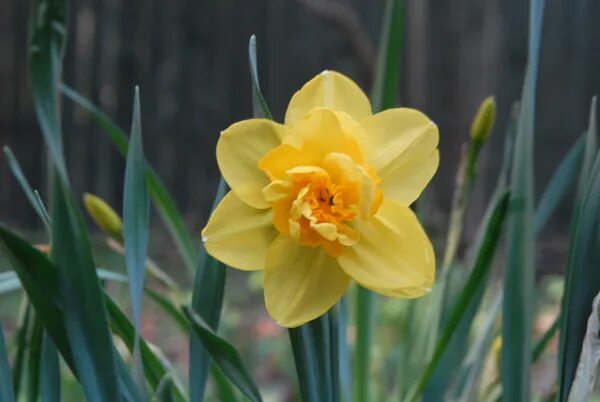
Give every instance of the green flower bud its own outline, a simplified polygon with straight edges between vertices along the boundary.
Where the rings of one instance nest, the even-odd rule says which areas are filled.
[[[102,199],[92,194],[86,193],[84,195],[84,203],[89,215],[101,230],[110,237],[122,241],[123,237],[123,227],[122,220],[112,207]]]
[[[472,122],[470,135],[472,139],[483,142],[487,140],[494,126],[496,115],[496,104],[493,96],[486,97],[481,104],[477,114]]]

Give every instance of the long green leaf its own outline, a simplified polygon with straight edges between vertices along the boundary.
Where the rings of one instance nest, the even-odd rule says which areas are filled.
[[[255,35],[251,35],[248,47],[248,53],[250,68],[250,72],[252,84],[253,104],[253,114],[255,118],[266,118],[272,120],[273,118],[260,87],[258,76],[257,58],[256,49],[256,39]]]
[[[433,356],[424,372],[409,401],[417,401],[426,384],[433,373],[454,333],[461,322],[463,316],[467,310],[477,307],[473,301],[476,300],[483,291],[491,270],[493,259],[501,234],[508,206],[509,195],[507,193],[499,199],[488,222],[486,232],[469,277],[463,289],[457,299],[450,313],[450,315],[442,331],[434,351]]]
[[[541,197],[535,212],[534,227],[536,234],[539,234],[550,217],[551,217],[558,206],[568,192],[568,189],[572,187],[581,168],[584,152],[585,140],[585,136],[581,136],[573,145],[564,157],[552,176]]]
[[[306,324],[296,328],[291,328],[288,332],[290,337],[296,370],[299,382],[299,389],[302,401],[320,401],[320,395],[318,374],[319,370],[318,368],[315,344],[312,333]]]
[[[156,390],[164,376],[168,374],[173,376],[169,365],[166,360],[159,357],[142,338],[139,338],[140,353],[144,367],[144,371],[146,378],[152,389]],[[127,317],[109,295],[105,293],[105,303],[110,317],[112,330],[116,335],[120,337],[130,351],[133,352],[135,345],[136,334],[135,329]],[[175,397],[177,401],[182,402],[186,400],[183,392],[178,384],[174,388]]]
[[[514,156],[511,174],[511,197],[507,231],[507,263],[504,287],[502,336],[503,342],[501,365],[501,376],[505,400],[513,402],[529,402],[531,351],[531,339],[534,299],[534,268],[535,234],[533,228],[534,202],[533,149],[535,109],[535,100],[543,8],[544,0],[531,0],[528,62],[523,89],[515,142]]]
[[[215,333],[205,321],[190,308],[184,307],[184,313],[190,322],[192,329],[199,338],[203,345],[210,354],[212,359],[229,379],[243,394],[253,402],[261,402],[262,398],[258,389],[251,375],[244,364],[236,349],[230,344]]]
[[[591,312],[593,298],[600,290],[600,273],[597,268],[600,263],[600,156],[599,153],[589,182],[589,187],[582,201],[581,208],[578,212],[570,247],[567,271],[567,280],[563,305],[563,320],[561,328],[561,338],[559,368],[559,401],[566,401],[574,378],[586,326],[587,318]]]
[[[123,206],[123,232],[126,266],[128,274],[130,295],[135,331],[135,345],[133,351],[133,374],[139,389],[143,392],[145,388],[145,383],[142,362],[139,347],[139,330],[148,246],[149,204],[147,185],[145,178],[145,159],[143,149],[139,88],[136,86],[135,90],[131,134],[126,161]]]
[[[20,279],[32,305],[48,331],[66,363],[70,366],[76,376],[79,376],[72,359],[60,301],[58,297],[58,286],[57,281],[58,269],[46,256],[34,248],[25,241],[0,224],[0,243]],[[111,324],[116,335],[120,337],[132,351],[135,337],[134,327],[125,315],[108,295],[103,293],[103,302],[110,314]],[[156,355],[143,339],[140,341],[142,355],[148,382],[154,387],[158,386],[158,382],[167,372],[167,363]],[[139,400],[139,392],[127,377],[128,370],[123,371],[122,359],[117,355],[117,366],[120,376],[122,393],[130,400]],[[126,282],[126,278],[100,269],[100,276],[110,280],[117,280],[121,282]],[[177,400],[182,402],[186,400],[180,386],[176,388]]]
[[[15,334],[14,345],[15,350],[14,354],[12,371],[13,375],[13,385],[15,396],[15,398],[19,398],[25,370],[25,360],[27,348],[27,336],[33,317],[32,309],[30,303],[24,297],[21,306],[21,310],[19,313],[18,328]],[[16,281],[20,287],[20,284],[17,277]]]
[[[41,402],[60,402],[61,398],[61,387],[60,364],[57,350],[50,336],[46,333],[44,333],[42,344],[42,349],[40,369],[40,390]]]
[[[15,402],[12,379],[6,347],[3,329],[1,321],[0,324],[0,402]]]
[[[66,182],[58,178],[53,192],[52,225],[52,236],[53,240],[52,255],[58,269],[60,297],[63,304],[65,323],[72,350],[77,352],[77,358],[73,361],[89,402],[114,402],[120,400],[118,380],[114,351],[101,289],[98,279],[85,226],[73,196]]]
[[[139,323],[141,311],[141,304],[144,285],[144,278],[148,244],[149,206],[146,181],[144,176],[145,164],[142,141],[142,131],[139,94],[139,90],[136,86],[135,93],[131,134],[126,165],[123,204],[123,225],[126,265],[128,274],[131,302],[136,333],[139,334]]]
[[[219,325],[223,301],[227,269],[225,265],[211,257],[203,247],[194,282],[191,307],[212,329],[217,330]],[[190,396],[192,400],[203,400],[204,393],[211,363],[211,358],[210,354],[201,341],[195,331],[190,332],[190,364],[189,368],[190,388]],[[213,204],[212,209],[213,211],[227,192],[227,187],[223,179],[221,178]]]
[[[373,102],[372,106],[375,111],[379,111],[394,107],[396,103],[400,65],[401,60],[404,14],[404,9],[403,0],[387,0],[383,18],[383,24],[380,39],[376,73],[371,97]]]
[[[38,200],[38,198],[28,182],[17,160],[10,149],[11,148],[4,146],[4,153],[10,169],[23,191],[30,204],[38,215],[46,227],[47,231],[50,232],[50,221],[47,214]]]
[[[27,369],[27,400],[30,402],[37,402],[40,395],[40,383],[42,347],[44,329],[41,320],[36,316],[34,316],[34,320],[29,338]]]
[[[185,226],[182,216],[178,211],[174,201],[153,169],[148,164],[146,167],[146,177],[149,194],[160,217],[167,228],[177,247],[189,272],[192,273],[196,271],[196,252],[191,238]],[[59,88],[65,96],[91,114],[96,121],[123,156],[126,156],[128,147],[126,134],[115,124],[99,109],[88,100],[72,89],[64,85]]]
[[[67,333],[64,323],[64,317],[56,292],[58,285],[56,269],[44,255],[12,232],[5,226],[0,223],[0,244],[11,265],[17,274],[22,285],[27,294],[29,300],[37,315],[42,321],[45,328],[52,337],[64,360],[71,368],[75,372],[70,346],[68,342]]]
[[[62,145],[62,139],[56,94],[58,79],[60,75],[62,58],[66,40],[67,10],[67,0],[33,0],[30,17],[29,67],[34,106],[43,136],[54,161],[58,172],[62,179],[66,179],[67,175]]]

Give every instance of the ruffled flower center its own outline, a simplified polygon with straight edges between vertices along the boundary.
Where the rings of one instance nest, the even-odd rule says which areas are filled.
[[[355,163],[351,157],[341,153],[329,153],[319,165],[297,166],[287,170],[283,178],[274,180],[262,190],[267,202],[273,203],[273,223],[281,233],[299,241],[302,245],[314,247],[323,246],[331,255],[339,256],[345,246],[351,246],[357,243],[360,237],[358,232],[352,228],[352,221],[356,218],[366,219],[377,211],[382,197],[378,184],[379,180],[372,170]]]

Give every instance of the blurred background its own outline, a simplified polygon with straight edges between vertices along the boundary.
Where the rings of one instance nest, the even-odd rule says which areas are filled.
[[[246,47],[250,34],[257,34],[261,86],[276,119],[281,119],[290,96],[307,80],[324,69],[337,69],[358,81],[368,94],[375,63],[384,2],[369,0],[124,0],[75,0],[71,4],[68,48],[65,60],[64,81],[96,103],[128,131],[130,123],[133,85],[140,84],[146,154],[186,215],[190,227],[199,231],[206,219],[219,176],[213,151],[219,132],[235,121],[251,117],[251,97]],[[472,222],[476,222],[491,190],[500,163],[502,143],[511,103],[520,96],[526,57],[528,3],[520,0],[407,0],[399,104],[424,110],[441,128],[441,165],[429,195],[431,225],[445,221],[461,147],[481,99],[493,93],[498,101],[498,124],[481,160],[479,180],[471,210]],[[545,13],[536,127],[537,189],[539,194],[562,155],[586,127],[590,97],[600,92],[600,31],[600,2],[588,0],[572,1],[548,0]],[[43,187],[45,160],[41,137],[34,117],[27,74],[27,45],[28,1],[4,0],[0,6],[0,144],[11,146],[35,187]],[[68,101],[63,108],[68,157],[74,188],[98,194],[114,205],[121,205],[124,162],[87,114]],[[5,163],[0,164],[0,216],[10,224],[29,229],[41,226],[9,173]],[[550,226],[559,232],[568,225],[568,207],[557,214]],[[467,225],[467,239],[474,231],[473,225]]]
[[[140,84],[145,153],[186,216],[187,226],[197,234],[206,221],[219,178],[214,153],[219,132],[235,121],[252,117],[251,90],[247,58],[248,39],[252,33],[257,35],[259,72],[262,90],[277,120],[281,120],[291,94],[310,78],[325,69],[335,69],[352,77],[369,93],[375,64],[384,0],[72,0],[68,44],[65,57],[64,81],[96,103],[128,132],[134,85]],[[465,244],[473,235],[495,183],[501,161],[503,141],[512,102],[519,98],[526,64],[528,2],[520,0],[406,0],[404,40],[398,103],[425,111],[440,127],[441,166],[426,195],[426,225],[435,238],[444,235],[461,148],[482,98],[494,94],[499,108],[496,127],[480,158],[478,181],[467,219]],[[587,126],[590,98],[600,92],[600,2],[592,0],[567,1],[546,0],[539,79],[536,130],[536,194],[540,194],[556,165]],[[32,105],[27,72],[28,1],[2,0],[0,4],[0,144],[11,146],[33,186],[45,192],[46,158]],[[228,286],[251,291],[228,292],[224,329],[235,344],[253,344],[246,351],[248,361],[258,369],[258,380],[270,384],[275,395],[288,395],[293,369],[286,335],[265,316],[260,295],[260,277],[232,272]],[[78,192],[94,192],[120,210],[125,162],[87,113],[65,100],[62,110],[67,154],[73,185]],[[571,203],[567,200],[551,221],[538,246],[538,275],[562,272],[564,265]],[[0,164],[0,220],[35,235],[42,228],[4,162]],[[161,343],[171,359],[186,367],[185,337],[163,323],[147,305],[143,331],[146,338]],[[174,248],[154,218],[152,256],[169,271],[181,272]],[[557,306],[561,286],[549,281],[540,303]],[[397,319],[399,304],[389,303],[381,307],[382,326]],[[103,247],[98,256],[104,267],[122,266],[121,258]],[[0,315],[13,318],[20,299],[2,301]],[[385,356],[385,344],[375,352]],[[99,235],[94,240],[100,246],[104,239]],[[536,380],[549,382],[542,374]],[[236,334],[226,331],[237,326]]]

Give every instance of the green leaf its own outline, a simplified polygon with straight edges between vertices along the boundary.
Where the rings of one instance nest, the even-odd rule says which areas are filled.
[[[14,156],[10,148],[5,146],[3,149],[8,162],[9,167],[15,178],[21,187],[27,199],[46,227],[47,232],[50,233],[51,224],[48,215],[36,194],[29,184],[17,160]]]
[[[466,322],[470,325],[488,281],[495,252],[500,238],[508,207],[509,194],[505,193],[497,202],[487,223],[485,235],[472,269],[463,289],[457,298],[439,338],[432,357],[412,395],[409,401],[417,401],[443,355],[454,334],[464,317],[469,317]]]
[[[0,402],[14,402],[15,400],[12,381],[11,374],[6,347],[2,325],[0,321]]]
[[[528,63],[524,83],[516,134],[513,163],[511,173],[511,192],[510,211],[507,224],[507,261],[504,287],[501,372],[502,384],[505,400],[517,402],[528,402],[530,389],[531,341],[535,287],[534,278],[534,264],[535,234],[533,225],[534,209],[534,178],[533,173],[535,100],[543,8],[544,0],[530,0],[530,25]]]
[[[126,265],[128,274],[130,295],[135,331],[135,345],[132,353],[133,359],[133,374],[139,389],[143,392],[145,388],[145,383],[142,362],[139,347],[139,330],[147,255],[148,245],[149,205],[148,192],[145,177],[145,159],[143,149],[139,88],[135,87],[135,91],[131,134],[126,161],[126,166],[124,186],[123,211],[123,233]]]
[[[156,392],[156,398],[158,402],[173,402],[172,387],[173,386],[172,379],[168,374],[160,382]]]
[[[58,286],[56,268],[45,256],[22,239],[14,234],[4,225],[0,224],[0,244],[11,265],[17,274],[30,302],[45,328],[52,337],[63,358],[75,373],[76,372],[73,362],[62,310],[56,294]]]
[[[237,402],[237,398],[232,388],[228,379],[221,370],[216,364],[211,364],[211,374],[215,381],[216,393],[217,397],[220,402]]]
[[[40,390],[41,402],[60,402],[61,398],[61,387],[60,364],[57,350],[50,336],[45,332],[43,336],[40,369]]]
[[[19,278],[33,308],[51,337],[61,355],[76,377],[79,378],[79,374],[73,361],[67,333],[62,312],[62,302],[58,295],[58,269],[47,257],[0,223],[0,245]],[[142,400],[137,389],[130,376],[127,367],[118,353],[113,349],[110,354],[114,353],[119,377],[119,389],[129,402],[138,402]],[[133,334],[133,326],[129,322],[127,327],[120,321],[120,328],[128,328]],[[109,277],[122,280],[121,276],[110,273]],[[126,317],[119,309],[120,317]],[[105,295],[103,300],[105,303],[107,299]]]
[[[574,380],[568,396],[568,401],[572,402],[589,401],[595,390],[597,394],[597,385],[599,376],[600,348],[600,310],[597,308],[600,300],[600,292],[595,298],[593,302],[593,308],[588,319],[581,352]]]
[[[192,273],[196,271],[196,252],[191,238],[185,226],[182,216],[178,211],[174,201],[153,169],[148,164],[146,167],[146,176],[148,191],[156,209],[161,219],[167,228],[177,247],[189,272]],[[88,100],[72,89],[62,84],[60,89],[66,97],[90,113],[122,155],[126,157],[128,147],[126,134],[117,126],[99,109]]]
[[[553,214],[560,203],[564,198],[575,181],[577,175],[581,168],[584,152],[585,140],[585,136],[581,136],[573,145],[564,157],[552,176],[541,197],[535,212],[534,229],[536,234],[540,233],[548,220]]]
[[[67,175],[62,145],[62,139],[56,94],[57,90],[57,84],[61,70],[62,58],[66,40],[67,28],[67,0],[33,0],[30,17],[29,67],[34,106],[43,136],[54,161],[58,172],[62,179],[66,179]]]
[[[41,320],[35,315],[31,333],[29,337],[28,357],[27,368],[27,400],[30,402],[37,402],[40,395],[41,362],[42,350],[42,345],[44,330]]]
[[[567,277],[563,302],[559,364],[559,401],[566,401],[574,378],[585,332],[587,318],[591,312],[593,298],[600,290],[600,273],[597,268],[600,262],[600,154],[598,154],[585,194],[580,205],[576,206],[574,215],[576,219],[572,235],[567,268]]]
[[[25,297],[23,298],[19,314],[18,325],[14,340],[15,346],[15,351],[13,361],[13,387],[16,400],[20,396],[22,380],[23,380],[25,368],[25,359],[27,347],[27,337],[33,317],[31,306]],[[17,282],[20,287],[18,279]]]
[[[561,317],[559,314],[556,318],[550,327],[536,340],[532,353],[532,363],[535,363],[539,359],[550,342],[559,329],[561,321]]]
[[[258,388],[244,364],[236,349],[229,343],[217,335],[203,319],[190,308],[184,306],[183,310],[190,323],[192,329],[217,365],[235,386],[248,398],[253,402],[258,402],[262,401]]]
[[[398,82],[400,67],[402,47],[402,40],[404,20],[404,9],[403,0],[387,0],[383,20],[383,25],[380,39],[376,73],[372,94],[373,109],[377,112],[396,106],[396,96],[398,88]]]
[[[56,184],[53,188],[52,229],[52,256],[58,269],[59,293],[64,309],[64,320],[72,350],[77,353],[77,358],[73,361],[77,369],[78,377],[90,402],[114,402],[120,400],[117,371],[112,340],[109,329],[106,312],[86,229],[77,205],[67,183],[58,177]]]
[[[348,310],[346,296],[343,296],[338,305],[338,328],[337,333],[338,339],[337,343],[339,352],[338,353],[338,365],[340,372],[340,402],[348,402],[352,401],[352,378],[350,358],[350,350],[347,337],[348,319]]]
[[[250,72],[252,84],[252,93],[253,97],[252,101],[253,107],[253,114],[255,118],[266,118],[272,120],[273,118],[265,99],[264,98],[261,91],[258,76],[257,58],[256,49],[256,38],[254,34],[250,38],[248,48],[248,53],[250,68]]]
[[[296,328],[292,328],[288,330],[292,347],[297,375],[299,382],[299,389],[302,401],[321,401],[318,375],[319,373],[315,344],[312,331],[305,325]]]
[[[126,165],[123,204],[123,219],[125,254],[134,324],[137,333],[139,334],[139,324],[144,283],[145,266],[146,262],[148,245],[149,205],[147,188],[144,175],[145,171],[145,161],[143,152],[141,119],[139,95],[139,90],[136,86],[133,110],[133,116],[130,142]]]
[[[150,347],[144,339],[140,337],[139,339],[140,353],[144,367],[144,371],[146,378],[152,389],[156,390],[164,376],[168,374],[172,376],[170,365],[165,359],[158,356]],[[105,293],[104,300],[110,317],[113,333],[120,337],[125,344],[130,352],[133,352],[135,346],[136,334],[135,329],[127,317],[109,295]],[[186,400],[185,395],[178,384],[174,389],[176,400],[182,402]]]

